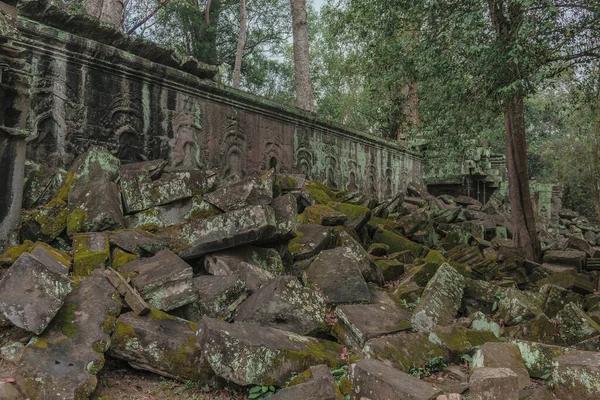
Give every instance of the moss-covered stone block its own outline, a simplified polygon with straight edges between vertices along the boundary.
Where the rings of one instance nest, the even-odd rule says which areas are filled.
[[[101,264],[110,265],[110,245],[107,233],[95,232],[92,233],[81,233],[73,235],[73,272],[75,276],[82,277],[88,276]]]
[[[391,252],[400,252],[408,250],[416,257],[423,257],[430,251],[427,247],[414,242],[401,235],[392,232],[383,228],[379,228],[375,233],[373,240],[376,242],[383,243],[389,246]]]
[[[577,343],[588,339],[592,337],[600,335],[600,326],[579,307],[573,303],[569,303],[556,315],[556,319],[558,322],[558,342],[563,345],[573,345]]]

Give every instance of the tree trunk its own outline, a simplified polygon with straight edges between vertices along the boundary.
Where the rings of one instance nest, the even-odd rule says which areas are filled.
[[[404,96],[402,111],[402,120],[398,126],[396,140],[399,142],[404,142],[407,138],[409,133],[418,126],[419,120],[419,113],[418,106],[419,102],[418,97],[418,84],[415,77],[413,81],[407,83],[402,91]]]
[[[298,107],[309,111],[314,112],[314,95],[310,75],[309,52],[309,46],[307,26],[306,0],[291,0],[293,38],[294,58],[294,74],[297,104]]]
[[[247,27],[246,16],[246,4],[245,0],[240,0],[240,29],[237,47],[235,62],[233,73],[233,87],[238,89],[240,85],[241,73],[243,54],[246,42],[246,31]]]
[[[102,22],[113,26],[120,31],[122,28],[124,17],[124,4],[122,0],[84,0],[85,11],[92,17],[99,19]]]
[[[525,132],[524,104],[521,96],[516,95],[510,99],[506,100],[504,105],[506,160],[507,167],[513,229],[513,242],[516,247],[522,250],[523,254],[527,259],[537,262],[541,262],[542,255],[540,242],[538,237],[530,192],[527,159],[527,150]]]

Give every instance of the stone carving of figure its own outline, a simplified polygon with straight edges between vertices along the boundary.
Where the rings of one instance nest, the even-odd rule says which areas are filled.
[[[170,150],[170,162],[171,166],[181,168],[192,169],[200,167],[199,145],[197,135],[200,128],[194,125],[194,116],[183,112],[175,117],[173,121],[173,139],[169,140]]]

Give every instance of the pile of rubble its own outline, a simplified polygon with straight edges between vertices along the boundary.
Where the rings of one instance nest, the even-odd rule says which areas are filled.
[[[94,147],[78,158],[68,172],[29,167],[20,244],[0,254],[0,325],[5,331],[27,333],[18,340],[4,339],[0,349],[4,365],[10,365],[10,379],[0,380],[0,399],[85,399],[93,394],[106,354],[165,377],[202,382],[214,388],[231,386],[248,391],[250,398],[298,399],[462,399],[591,399],[600,398],[600,297],[596,297],[600,254],[597,235],[600,229],[573,213],[563,209],[560,229],[539,228],[544,247],[544,264],[524,260],[511,244],[511,219],[506,205],[492,198],[485,206],[468,197],[434,196],[412,184],[406,194],[382,201],[359,193],[338,192],[298,175],[283,175],[268,171],[259,176],[222,179],[209,171],[170,171],[161,160],[123,165],[104,148]]]

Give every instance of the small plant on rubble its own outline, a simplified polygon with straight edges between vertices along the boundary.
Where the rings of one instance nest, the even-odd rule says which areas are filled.
[[[273,386],[259,386],[261,385],[253,387],[249,391],[248,399],[265,399],[271,397],[276,391],[275,387]]]

